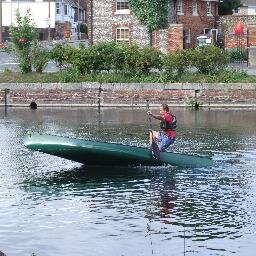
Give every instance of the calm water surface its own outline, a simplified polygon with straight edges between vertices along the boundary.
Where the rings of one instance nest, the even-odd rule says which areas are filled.
[[[147,146],[148,142],[147,136],[148,122],[144,109],[125,110],[109,109],[87,109],[40,109],[33,111],[26,109],[0,109],[0,131],[1,137],[0,152],[0,250],[10,256],[24,256],[34,253],[38,256],[73,256],[157,255],[161,256],[194,255],[238,255],[255,256],[256,245],[256,110],[201,110],[197,112],[180,109],[175,110],[179,123],[177,143],[171,149],[176,152],[194,153],[212,156],[214,160],[214,166],[207,168],[182,169],[170,166],[158,167],[90,167],[37,152],[30,151],[23,146],[23,135],[29,130],[80,138],[92,138],[101,140],[121,142],[134,145]]]

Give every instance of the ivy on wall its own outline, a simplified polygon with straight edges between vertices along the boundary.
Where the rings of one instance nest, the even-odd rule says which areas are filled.
[[[133,12],[140,22],[148,28],[149,32],[151,32],[156,29],[159,29],[164,28],[167,26],[168,16],[168,6],[169,0],[128,0],[129,5]]]

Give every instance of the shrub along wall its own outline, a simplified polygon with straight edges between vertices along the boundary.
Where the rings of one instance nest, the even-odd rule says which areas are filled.
[[[150,103],[157,105],[164,102],[174,106],[190,106],[191,102],[195,99],[195,90],[199,90],[197,97],[199,103],[206,107],[213,106],[229,106],[230,104],[236,106],[256,106],[256,84],[164,84],[111,84],[89,83],[78,83],[74,84],[0,84],[0,99],[1,105],[5,104],[4,88],[8,88],[10,90],[7,98],[9,106],[28,106],[34,100],[39,106],[72,106],[76,105],[81,106],[96,106],[100,103],[101,106],[124,106],[128,107],[135,106],[145,106],[146,100],[150,100]]]

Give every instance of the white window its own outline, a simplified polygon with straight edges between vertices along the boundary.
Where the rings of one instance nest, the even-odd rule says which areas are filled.
[[[130,14],[130,8],[129,10],[128,0],[115,0],[116,2],[116,10],[115,14]]]
[[[183,13],[183,0],[178,0],[177,5],[177,14],[182,15]]]
[[[68,15],[68,5],[64,4],[64,15]]]
[[[198,14],[198,5],[197,0],[193,0],[192,7],[192,11],[194,16],[197,16]]]
[[[129,43],[130,41],[130,29],[127,27],[117,27],[116,30],[116,42],[124,42]]]
[[[207,14],[208,16],[212,15],[211,10],[211,1],[207,1],[206,4],[207,2]]]
[[[60,14],[60,3],[57,2],[56,5],[56,14]]]

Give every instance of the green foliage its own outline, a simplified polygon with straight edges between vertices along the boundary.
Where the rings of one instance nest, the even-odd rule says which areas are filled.
[[[70,61],[73,67],[74,68],[80,72],[80,74],[90,73],[92,66],[91,60],[92,58],[90,48],[86,48],[82,46],[77,49],[73,51],[73,55],[71,57]]]
[[[228,51],[228,55],[230,59],[231,62],[240,61],[246,61],[247,59],[247,53],[246,49],[232,49]]]
[[[31,49],[31,53],[33,57],[32,60],[32,64],[36,71],[37,72],[41,73],[45,68],[49,60],[49,51],[45,48],[38,42],[34,42],[32,45]]]
[[[129,0],[129,5],[130,7],[141,23],[147,27],[149,31],[152,31],[159,28],[164,28],[167,26],[168,10],[168,0]]]
[[[173,75],[175,71],[177,75],[183,74],[191,65],[192,64],[191,61],[192,50],[179,50],[174,53],[169,53],[163,56],[162,61],[163,68],[167,74],[172,75]]]
[[[248,74],[245,71],[241,70],[229,69],[225,69],[218,73],[219,79],[225,83],[236,83],[238,82],[245,81],[249,78]]]
[[[220,69],[221,69],[227,65],[228,61],[228,60],[227,56],[223,50],[217,47],[210,45],[206,45],[208,46],[201,46],[196,48],[192,51],[191,52],[191,57],[192,65],[197,68],[200,73],[208,74],[213,73]]]
[[[142,72],[149,73],[151,69],[155,68],[156,69],[160,68],[160,60],[161,52],[153,47],[149,47],[141,48],[137,45],[118,44],[112,42],[102,43],[96,44],[89,48],[85,48],[83,45],[78,48],[73,48],[70,55],[70,48],[66,48],[61,45],[56,45],[52,51],[52,58],[55,62],[60,63],[63,67],[63,64],[68,62],[82,74],[87,74],[91,72],[95,73],[106,72],[131,72],[133,73],[138,72]],[[68,55],[68,58],[64,57]]]
[[[105,83],[109,82],[120,83],[143,83],[147,82],[154,83],[173,83],[171,82],[180,83],[226,83],[256,83],[256,76],[248,75],[246,72],[233,69],[226,69],[217,71],[215,74],[205,74],[194,72],[186,72],[179,76],[171,77],[166,74],[162,72],[158,73],[147,73],[131,72],[127,73],[121,72],[97,73],[91,73],[83,75],[80,75],[80,72],[75,69],[68,69],[61,72],[48,73],[46,72],[42,73],[38,73],[34,72],[27,74],[23,74],[16,72],[4,72],[0,73],[0,81],[3,83],[38,83],[73,82],[99,82]]]
[[[96,44],[91,47],[91,53],[93,57],[92,62],[92,66],[94,71],[99,71],[103,70],[108,71],[114,69],[118,69],[119,65],[121,68],[124,59],[122,47],[112,42],[105,42],[107,43],[102,43]]]
[[[234,9],[236,9],[241,6],[241,1],[239,0],[223,0],[223,1],[219,3],[219,15],[230,15],[232,14]]]
[[[160,68],[161,58],[161,52],[157,49],[153,47],[145,47],[140,50],[140,52],[137,62],[137,68],[143,72],[148,73],[149,73],[152,68],[156,69]]]
[[[147,73],[153,68],[159,68],[160,66],[160,60],[161,52],[158,50],[152,47],[147,47],[141,48],[137,45],[136,44],[132,44],[130,45],[124,45],[123,48],[124,57],[123,70],[127,72],[133,72],[131,73],[139,72],[137,73],[143,72]]]
[[[78,82],[80,79],[80,73],[77,69],[73,68],[66,68],[68,69],[64,70],[60,73],[59,82],[65,83],[74,82]]]
[[[70,61],[73,55],[75,48],[72,47],[67,44],[56,43],[54,46],[51,50],[49,54],[50,54],[50,58],[56,63],[57,67],[58,67],[61,69],[66,65],[70,64]]]
[[[10,27],[11,38],[13,49],[13,51],[19,63],[19,67],[20,67],[22,73],[27,73],[32,71],[32,60],[33,56],[31,54],[31,49],[33,42],[37,37],[38,36],[38,32],[33,23],[29,11],[23,17],[19,12],[17,9],[16,14],[16,25],[12,24]]]

